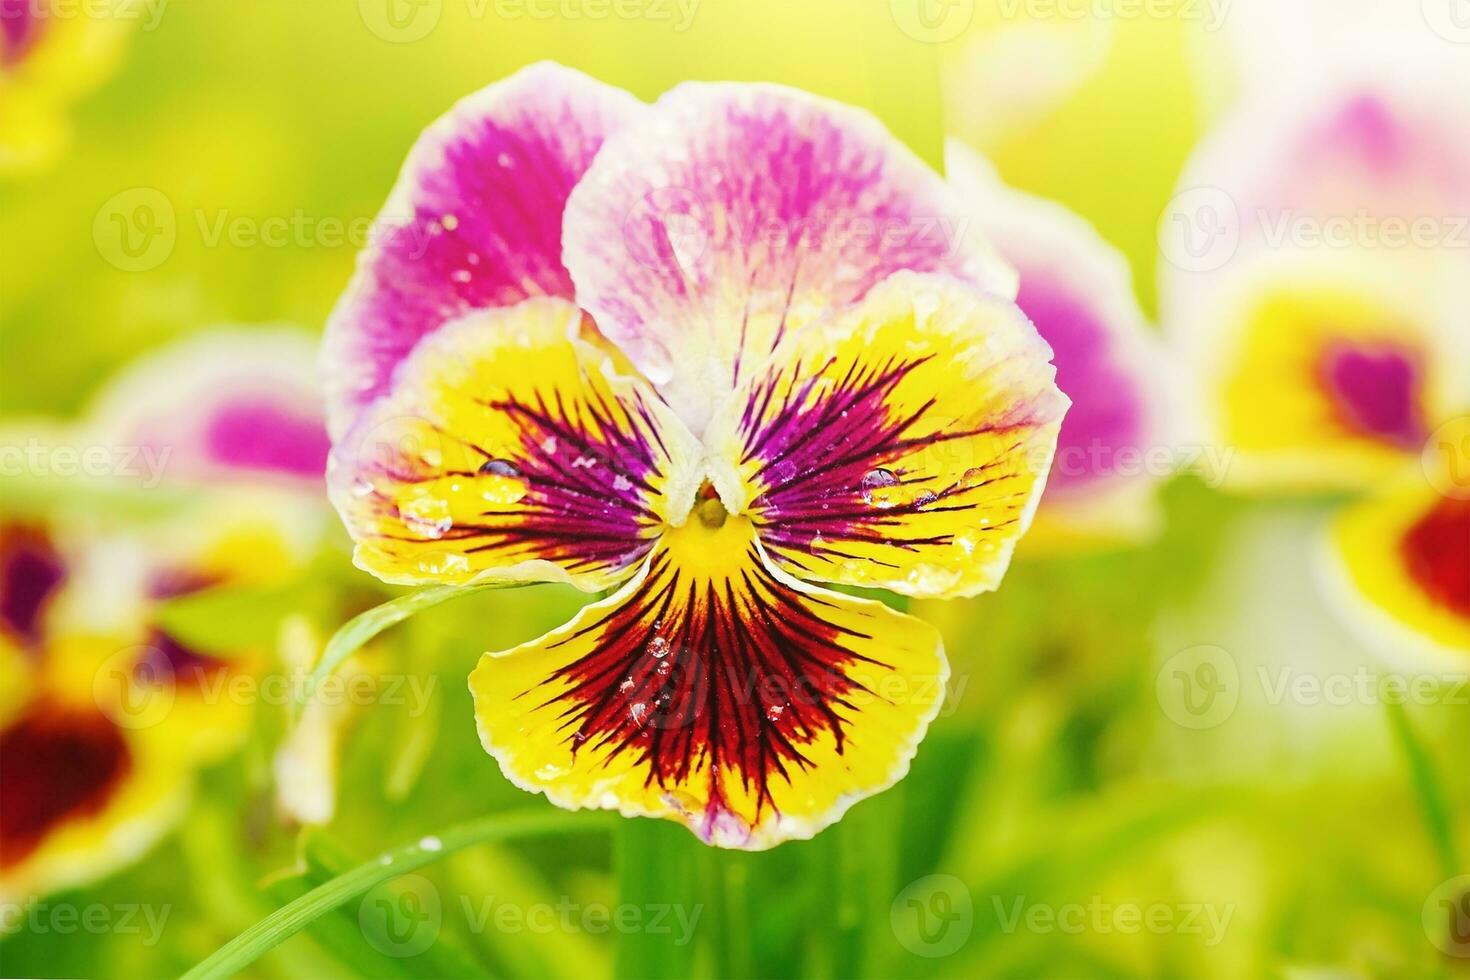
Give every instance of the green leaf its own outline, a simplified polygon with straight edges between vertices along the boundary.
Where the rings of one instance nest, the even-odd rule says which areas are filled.
[[[427,586],[382,604],[351,619],[333,635],[298,698],[298,708],[310,700],[321,681],[336,671],[346,659],[383,631],[423,611],[453,599],[463,598],[489,590],[521,587],[521,584],[491,583],[465,586],[445,585]]]
[[[319,885],[250,927],[184,975],[183,980],[200,980],[230,977],[325,914],[389,880],[422,867],[472,845],[549,834],[603,830],[612,825],[612,816],[569,813],[539,809],[495,815],[459,824],[435,836],[393,850]]]

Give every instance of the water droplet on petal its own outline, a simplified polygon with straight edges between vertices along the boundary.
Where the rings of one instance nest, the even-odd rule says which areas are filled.
[[[891,471],[883,468],[873,468],[864,473],[860,481],[860,493],[865,503],[882,508],[893,507],[897,502],[896,493],[891,490],[899,484],[899,477]]]
[[[527,486],[518,467],[510,461],[501,459],[490,459],[479,468],[479,474],[482,478],[480,489],[482,498],[489,503],[500,505],[511,505],[522,499],[527,491]]]
[[[443,845],[441,839],[433,835],[422,838],[418,843],[419,848],[426,851],[436,852],[442,849]]]
[[[662,658],[668,655],[670,651],[670,644],[664,637],[655,635],[648,641],[646,649],[649,654],[655,658]]]
[[[417,533],[426,538],[436,541],[453,528],[448,502],[436,496],[426,494],[404,502],[400,507],[400,512],[406,522],[412,526]]]

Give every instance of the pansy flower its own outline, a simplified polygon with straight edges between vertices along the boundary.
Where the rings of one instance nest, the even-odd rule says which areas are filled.
[[[1231,450],[1226,476],[1236,486],[1262,491],[1357,490],[1369,495],[1332,517],[1325,535],[1325,582],[1336,605],[1390,656],[1463,665],[1470,656],[1466,587],[1470,547],[1461,492],[1470,484],[1462,422],[1470,408],[1470,293],[1465,275],[1465,246],[1470,243],[1470,141],[1465,87],[1445,84],[1430,64],[1337,65],[1291,91],[1272,86],[1250,95],[1200,149],[1180,187],[1191,208],[1164,238],[1163,315],[1201,398],[1207,437]],[[1228,247],[1211,256],[1203,215]]]
[[[93,398],[85,431],[89,442],[112,447],[132,483],[189,493],[192,501],[174,517],[110,536],[113,547],[99,550],[111,579],[131,579],[138,602],[139,657],[130,680],[134,702],[143,707],[162,698],[161,725],[183,734],[201,761],[211,761],[231,751],[245,734],[251,712],[225,695],[237,676],[256,674],[267,663],[264,649],[221,648],[180,632],[167,617],[168,605],[235,590],[261,590],[285,584],[310,559],[325,530],[319,500],[328,448],[319,391],[312,366],[313,339],[303,331],[289,327],[219,328],[192,335],[136,361]]]
[[[0,701],[0,884],[0,901],[17,902],[64,887],[79,885],[134,860],[166,829],[186,799],[187,780],[163,744],[127,724],[127,718],[96,684],[96,669],[126,643],[68,622],[61,602],[76,569],[75,552],[59,543],[50,528],[37,520],[0,519],[0,681],[5,689]]]
[[[1409,472],[1401,479],[1336,513],[1329,526],[1325,561],[1330,593],[1347,619],[1359,625],[1377,647],[1404,663],[1433,664],[1444,671],[1463,673],[1470,665],[1470,475],[1464,476],[1463,494],[1447,494],[1420,473]],[[1470,454],[1461,455],[1459,465],[1470,463]]]
[[[1080,217],[1061,205],[1005,186],[988,161],[956,140],[947,145],[946,168],[950,182],[982,230],[1020,276],[1017,304],[1056,353],[1057,382],[1073,402],[1061,430],[1047,489],[1026,548],[1072,546],[1139,539],[1158,527],[1157,487],[1174,467],[1165,419],[1167,373],[1162,352],[1135,297],[1127,260]]]
[[[99,4],[89,4],[85,12],[64,0],[0,0],[0,173],[31,169],[48,162],[66,141],[66,107],[101,82],[115,68],[129,24],[129,10],[120,9],[127,0],[104,0]]]
[[[1162,229],[1161,300],[1164,324],[1197,385],[1206,438],[1233,454],[1224,475],[1234,486],[1260,490],[1353,489],[1376,485],[1416,458],[1431,430],[1470,404],[1470,339],[1462,237],[1470,236],[1470,128],[1453,123],[1466,117],[1454,98],[1427,97],[1413,85],[1354,77],[1352,82],[1288,94],[1272,90],[1245,101],[1199,149],[1180,183],[1176,206]]]
[[[144,489],[188,489],[195,501],[160,523],[129,526],[74,514],[66,520],[0,519],[0,811],[0,896],[16,900],[89,881],[134,860],[168,828],[187,802],[195,769],[233,751],[248,728],[251,704],[232,695],[230,684],[262,666],[266,651],[243,642],[216,648],[174,627],[169,604],[216,590],[271,586],[288,580],[309,556],[322,528],[318,498],[326,450],[319,410],[313,415],[309,359],[314,342],[302,334],[237,332],[208,334],[143,359],[103,390],[83,424],[32,436],[8,432],[4,440],[25,448],[34,438],[110,468],[89,475]],[[230,423],[248,413],[249,418],[296,423],[268,432]],[[282,430],[301,434],[284,448]],[[60,541],[56,527],[72,532]]]
[[[651,106],[572,71],[540,64],[465,100],[420,139],[383,214],[394,230],[361,257],[357,277],[329,324],[325,367],[333,382],[330,493],[354,538],[359,566],[397,584],[559,582],[607,595],[550,635],[483,658],[470,680],[482,742],[512,781],[567,808],[593,807],[680,821],[712,845],[753,849],[812,835],[901,776],[939,705],[948,669],[936,631],[889,606],[817,585],[868,586],[920,597],[970,596],[996,587],[1041,493],[1067,402],[1056,388],[1048,347],[1013,303],[1014,275],[975,234],[946,185],[865,113],[773,85],[683,84]]]

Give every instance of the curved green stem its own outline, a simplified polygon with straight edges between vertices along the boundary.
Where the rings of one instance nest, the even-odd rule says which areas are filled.
[[[329,641],[303,689],[298,694],[298,709],[310,701],[322,681],[336,671],[346,659],[383,631],[423,611],[448,601],[495,589],[515,588],[521,586],[495,583],[478,585],[441,585],[427,586],[384,603],[356,616],[339,628]]]
[[[434,862],[468,846],[545,834],[604,830],[613,822],[608,816],[555,812],[540,809],[495,815],[459,824],[439,834],[388,852],[318,886],[250,927],[184,975],[183,980],[201,980],[232,977],[265,953],[322,916],[388,880]]]

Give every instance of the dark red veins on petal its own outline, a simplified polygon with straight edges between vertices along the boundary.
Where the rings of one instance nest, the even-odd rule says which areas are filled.
[[[601,632],[596,651],[560,669],[555,676],[572,687],[544,705],[562,705],[559,728],[572,748],[633,754],[648,771],[646,785],[670,790],[707,778],[705,836],[733,810],[723,780],[733,775],[755,806],[757,822],[768,807],[774,812],[773,781],[790,780],[793,770],[812,767],[802,747],[827,732],[841,749],[855,694],[869,693],[843,671],[845,666],[865,658],[840,644],[838,640],[868,638],[833,624],[821,612],[830,605],[819,597],[799,595],[773,576],[753,549],[741,580],[690,582],[660,550],[652,556],[648,574],[635,593],[608,619],[560,642],[567,643],[593,630]]]
[[[122,733],[106,717],[97,712],[57,706],[42,701],[0,734],[0,869],[11,868],[36,850],[50,833],[68,821],[93,816],[104,808],[133,763]]]
[[[1409,529],[1401,543],[1401,553],[1410,576],[1435,603],[1466,619],[1470,619],[1470,501],[1444,497],[1432,510]]]
[[[854,363],[840,379],[830,376],[831,362],[812,369],[801,364],[763,380],[753,392],[740,426],[747,446],[743,462],[760,461],[756,481],[768,487],[750,506],[764,545],[800,566],[803,554],[841,559],[854,557],[842,549],[843,543],[866,542],[913,550],[920,546],[950,543],[954,535],[927,536],[912,530],[911,515],[969,509],[968,493],[1012,477],[998,472],[998,461],[968,468],[961,483],[926,474],[904,460],[930,461],[929,470],[952,475],[955,467],[942,465],[958,448],[948,444],[987,433],[1001,433],[1033,424],[1024,405],[979,427],[958,424],[942,425],[930,417],[932,400],[901,416],[890,412],[895,390],[909,373],[931,359],[931,355],[910,360],[890,359],[882,363]],[[1014,523],[1015,518],[994,520],[985,530],[998,532]],[[874,503],[875,483],[888,493],[882,505]],[[1015,495],[1018,506],[1027,492],[1020,486]]]
[[[447,546],[457,544],[467,553],[505,551],[514,558],[551,560],[575,572],[628,566],[647,554],[661,520],[647,504],[654,491],[652,480],[668,454],[657,433],[654,417],[640,396],[632,403],[611,403],[590,385],[578,402],[570,405],[558,390],[549,399],[543,391],[526,400],[508,399],[485,402],[485,410],[514,418],[519,430],[520,454],[513,459],[501,459],[495,452],[440,430],[442,438],[462,442],[481,460],[480,471],[391,475],[401,483],[454,475],[471,481],[484,474],[499,477],[511,476],[524,482],[527,491],[519,500],[482,511],[485,522],[459,522],[435,539]]]

